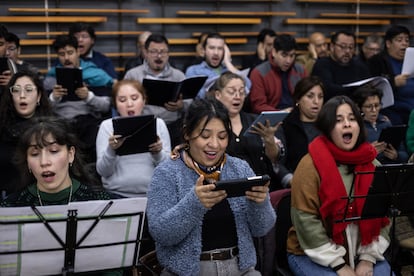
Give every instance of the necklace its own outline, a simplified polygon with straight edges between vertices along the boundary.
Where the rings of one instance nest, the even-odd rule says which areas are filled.
[[[36,188],[37,194],[37,195],[40,206],[43,206],[43,204],[40,194],[38,187]],[[73,186],[71,182],[69,196],[68,201],[68,205],[71,201],[73,189]]]

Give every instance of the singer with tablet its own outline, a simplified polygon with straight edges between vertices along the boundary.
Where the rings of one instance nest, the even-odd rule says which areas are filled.
[[[97,161],[96,166],[97,172],[101,175],[104,188],[116,198],[125,197],[145,197],[154,169],[159,163],[168,157],[171,149],[170,142],[170,137],[165,122],[159,118],[156,119],[156,126],[155,141],[141,149],[141,142],[135,139],[134,135],[126,136],[114,135],[114,130],[113,121],[117,119],[130,118],[141,115],[143,109],[145,105],[146,95],[143,87],[138,81],[132,80],[121,80],[114,85],[112,97],[114,105],[120,117],[107,119],[102,122],[99,129],[96,141]],[[128,143],[133,138],[132,147],[127,148],[130,154],[116,154],[120,149]],[[144,128],[140,126],[138,130],[143,130],[138,134],[138,138],[144,138],[153,134],[146,133]],[[135,142],[136,147],[133,146]]]
[[[155,241],[157,257],[164,270],[161,275],[262,275],[254,269],[256,262],[256,256],[253,237],[264,236],[275,223],[275,213],[271,205],[269,195],[269,182],[264,185],[259,183],[240,196],[228,198],[226,190],[216,190],[215,182],[256,176],[246,161],[225,154],[231,132],[231,125],[227,110],[222,103],[215,100],[198,99],[194,101],[190,106],[184,120],[183,135],[185,144],[174,150],[170,160],[166,160],[155,169],[148,192],[147,218],[150,232]],[[219,267],[225,267],[227,271],[222,271]],[[208,183],[204,184],[205,179]]]

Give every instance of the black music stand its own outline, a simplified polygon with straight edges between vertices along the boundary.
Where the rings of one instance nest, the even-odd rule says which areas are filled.
[[[78,215],[78,210],[69,206],[66,218],[50,218],[50,214],[42,214],[39,207],[31,207],[38,219],[0,220],[0,227],[11,227],[15,226],[22,227],[23,224],[37,224],[40,230],[42,223],[47,230],[42,233],[47,233],[52,241],[50,246],[48,245],[42,248],[21,249],[18,245],[17,249],[0,247],[0,258],[7,262],[12,263],[14,259],[19,260],[26,254],[39,254],[39,258],[44,254],[56,251],[55,255],[64,252],[64,260],[60,267],[62,275],[72,275],[78,272],[88,272],[85,266],[78,268],[77,263],[81,262],[85,263],[91,254],[99,256],[106,249],[114,250],[117,246],[121,246],[124,254],[125,263],[116,267],[108,267],[104,261],[100,265],[104,268],[98,270],[118,269],[129,268],[137,266],[143,226],[144,224],[144,209],[139,211],[136,205],[132,205],[130,210],[126,211],[124,206],[122,212],[109,210],[123,199],[118,200],[102,201],[103,207],[96,216],[86,216]],[[106,219],[111,225],[119,222],[132,227],[127,230],[130,235],[121,240],[117,239],[113,240],[109,237],[105,236],[106,241],[97,242],[97,238],[93,235],[101,235],[99,228],[105,227],[99,225],[105,223]],[[27,265],[17,260],[16,271],[21,271],[21,267]],[[61,233],[61,229],[56,227],[58,223],[65,224],[66,232]],[[20,273],[9,274],[12,270],[2,272],[0,268],[0,274],[13,275],[20,275]],[[39,236],[34,233],[30,233],[35,238]],[[110,232],[115,236],[120,233]],[[114,229],[121,229],[116,226]],[[143,205],[146,205],[146,199]],[[39,259],[39,263],[43,262]]]
[[[366,196],[357,195],[344,198],[347,199],[347,206],[354,198],[365,198],[365,203],[360,217],[346,218],[347,214],[344,214],[344,219],[341,221],[350,221],[385,217],[387,216],[391,218],[390,252],[391,254],[391,268],[390,275],[392,275],[394,265],[395,221],[398,216],[414,215],[414,205],[412,201],[414,197],[414,185],[411,184],[414,179],[414,164],[387,164],[385,165],[377,166],[373,172],[355,172],[355,174],[374,174],[374,178]],[[351,195],[354,184],[353,182],[351,189]]]

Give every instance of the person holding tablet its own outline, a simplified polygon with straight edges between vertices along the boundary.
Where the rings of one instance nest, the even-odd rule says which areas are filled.
[[[380,113],[382,107],[381,103],[383,92],[377,88],[373,87],[368,84],[358,88],[354,91],[353,98],[360,110],[364,119],[365,127],[367,131],[367,140],[374,146],[378,153],[377,158],[382,164],[393,163],[403,163],[408,161],[408,154],[405,145],[405,136],[402,134],[400,147],[396,148],[390,143],[386,143],[385,141],[379,141],[380,134],[385,129],[392,126],[392,124],[389,119]]]
[[[259,124],[254,128],[256,133],[246,138],[243,134],[253,123],[257,115],[247,113],[242,110],[246,96],[246,86],[243,77],[231,72],[224,72],[218,79],[215,84],[214,97],[226,107],[231,121],[232,129],[226,152],[231,155],[246,160],[255,173],[259,175],[268,174],[271,178],[270,191],[281,189],[276,175],[273,170],[272,161],[278,160],[279,149],[274,136],[277,126]]]
[[[245,192],[245,196],[228,198],[225,190],[214,191],[216,181],[251,177],[255,175],[246,161],[225,154],[231,132],[231,125],[228,113],[222,103],[214,100],[198,99],[191,104],[184,119],[183,136],[185,143],[178,151],[174,151],[171,159],[164,162],[156,167],[148,192],[147,214],[149,230],[156,243],[156,251],[159,263],[165,267],[161,275],[262,275],[254,269],[256,262],[256,255],[252,237],[264,236],[275,223],[275,213],[270,203],[269,184],[254,186],[250,190]]]

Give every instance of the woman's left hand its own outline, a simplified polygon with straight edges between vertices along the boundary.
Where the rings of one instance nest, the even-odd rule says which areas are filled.
[[[157,137],[157,141],[156,142],[149,145],[149,151],[153,154],[159,153],[162,149],[163,147],[161,139],[160,139],[158,135]]]
[[[370,261],[361,260],[358,264],[355,270],[356,275],[361,276],[372,276],[374,275],[373,270],[373,263],[369,262]]]
[[[387,144],[387,145],[384,151],[383,152],[384,156],[388,158],[388,159],[395,160],[398,158],[398,153],[396,149],[390,144]]]
[[[270,181],[263,186],[253,186],[251,190],[252,191],[246,191],[246,196],[248,199],[253,201],[257,203],[261,203],[264,202],[268,194],[269,190]]]

